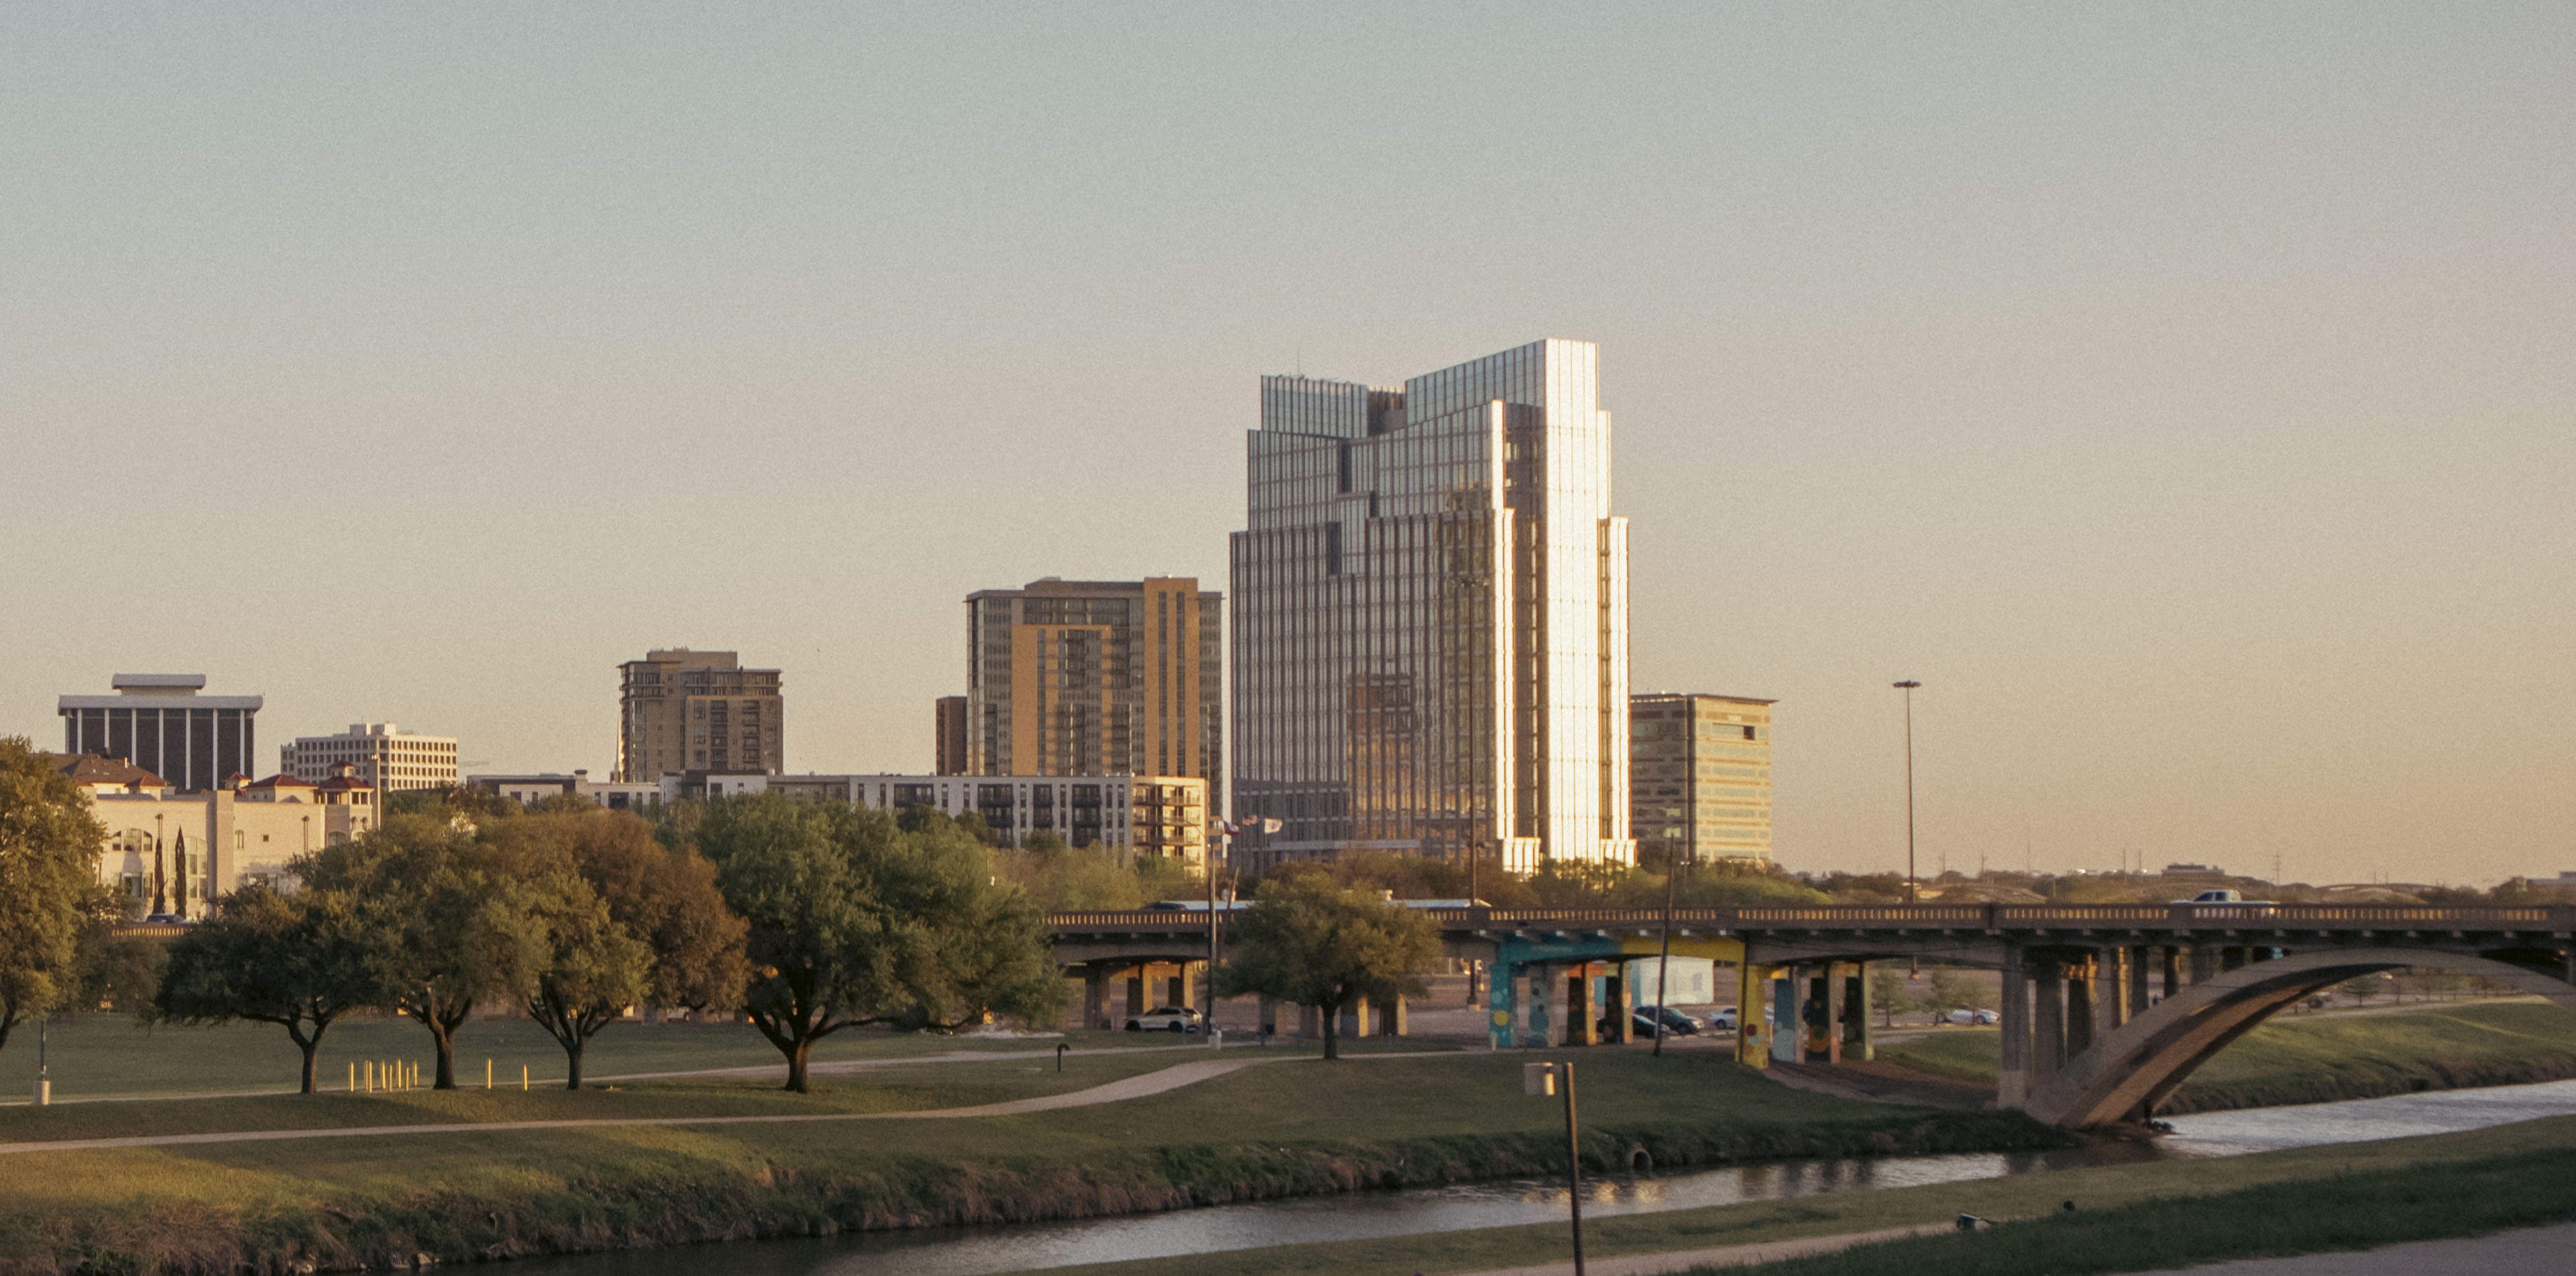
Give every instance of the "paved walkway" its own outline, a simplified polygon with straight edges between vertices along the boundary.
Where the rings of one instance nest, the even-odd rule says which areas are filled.
[[[1701,1266],[1741,1266],[1834,1252],[1860,1245],[1953,1231],[1956,1224],[1944,1222],[1859,1232],[1660,1253],[1586,1258],[1586,1276],[1657,1276]],[[1572,1276],[1574,1268],[1570,1258],[1561,1262],[1466,1274],[1461,1276]]]
[[[243,1131],[0,1144],[0,1155],[55,1151],[112,1149],[311,1139],[616,1127],[742,1125],[1017,1115],[1110,1103],[1163,1093],[1267,1061],[1259,1058],[1201,1059],[1071,1093],[948,1109],[887,1112],[647,1118],[609,1118]]]
[[[2403,1243],[2374,1250],[2232,1261],[2183,1269],[2193,1276],[2563,1276],[2576,1266],[2576,1224],[2563,1224],[2467,1238]],[[2142,1276],[2181,1276],[2177,1271],[2165,1271]]]

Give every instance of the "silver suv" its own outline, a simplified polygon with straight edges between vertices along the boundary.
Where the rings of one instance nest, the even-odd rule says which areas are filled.
[[[1174,1033],[1195,1033],[1200,1031],[1201,1017],[1198,1011],[1184,1007],[1163,1006],[1154,1008],[1125,1020],[1125,1031],[1166,1031]]]

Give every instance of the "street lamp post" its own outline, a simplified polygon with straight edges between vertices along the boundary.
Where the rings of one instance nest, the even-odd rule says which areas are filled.
[[[1904,692],[1908,850],[1907,869],[1907,904],[1918,903],[1916,883],[1916,843],[1915,804],[1911,723],[1911,692],[1923,685],[1914,679],[1894,682],[1893,687]]]

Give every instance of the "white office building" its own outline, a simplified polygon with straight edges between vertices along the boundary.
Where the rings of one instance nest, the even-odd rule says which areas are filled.
[[[327,778],[333,765],[345,762],[355,767],[357,776],[382,792],[453,786],[459,782],[457,739],[402,733],[393,722],[351,724],[347,732],[328,736],[305,736],[281,747],[281,773],[315,784]]]

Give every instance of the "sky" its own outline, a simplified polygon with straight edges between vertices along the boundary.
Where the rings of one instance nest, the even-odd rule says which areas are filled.
[[[265,694],[260,749],[365,719],[462,739],[469,770],[610,769],[618,663],[658,646],[729,648],[786,674],[790,770],[928,770],[932,697],[965,689],[964,594],[1040,578],[1223,577],[1262,373],[1387,383],[1547,336],[1598,341],[1632,555],[1634,685],[1776,698],[1777,853],[1793,869],[1899,870],[1906,852],[1902,679],[1911,678],[1922,869],[2200,862],[2305,880],[2485,882],[2576,867],[2576,12],[2566,4],[1719,5],[228,4],[0,7],[0,731],[58,747],[57,695],[104,692],[114,672],[204,672],[211,693]]]

